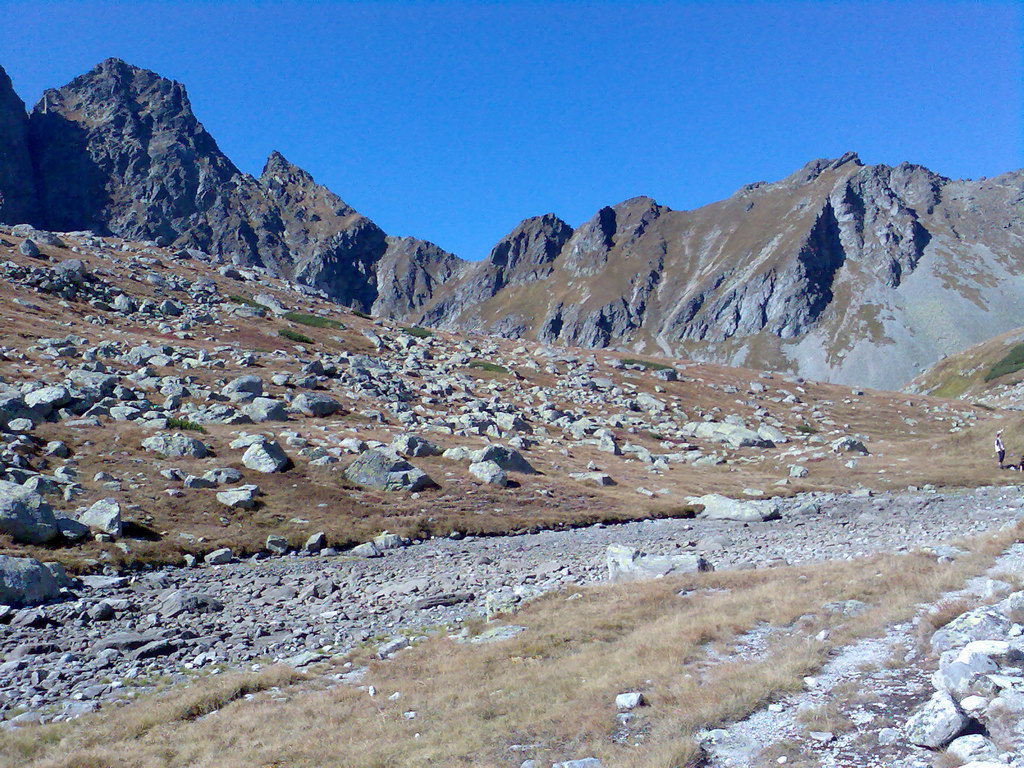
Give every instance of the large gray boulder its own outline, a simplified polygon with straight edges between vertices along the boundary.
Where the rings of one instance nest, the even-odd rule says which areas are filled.
[[[20,485],[5,481],[0,481],[0,532],[11,535],[18,542],[30,544],[43,544],[51,541],[61,534],[52,507],[43,500],[41,496]]]
[[[706,519],[738,521],[739,522],[759,522],[779,519],[781,515],[776,503],[768,501],[745,501],[733,499],[719,494],[709,494],[693,499],[694,502],[703,505],[704,509],[697,516]]]
[[[106,498],[96,502],[87,510],[79,516],[78,521],[83,524],[107,534],[117,537],[122,536],[122,523],[120,506],[115,498]]]
[[[160,601],[157,610],[160,615],[165,618],[173,618],[185,614],[202,614],[219,612],[223,610],[224,606],[220,600],[210,595],[203,593],[194,593],[178,589],[165,594]]]
[[[244,375],[233,380],[224,386],[221,391],[224,395],[231,397],[239,395],[258,396],[263,395],[263,382],[258,376],[252,375]]]
[[[50,569],[40,562],[31,558],[18,558],[0,555],[0,604],[15,606],[32,605],[58,599],[60,592],[60,586]]]
[[[245,509],[253,509],[256,505],[256,500],[260,493],[259,486],[252,484],[221,490],[216,494],[216,498],[220,503],[232,508]]]
[[[906,737],[912,744],[933,749],[942,748],[963,732],[969,723],[969,719],[950,695],[943,691],[937,691],[908,721],[905,726]]]
[[[646,555],[636,548],[614,543],[608,547],[606,553],[606,562],[609,580],[613,582],[628,582],[659,578],[669,575],[674,575],[709,571],[713,570],[713,566],[700,554]]]
[[[468,470],[472,475],[485,484],[507,487],[510,482],[506,473],[496,462],[489,461],[471,463]]]
[[[537,474],[537,472],[518,450],[504,446],[498,445],[489,445],[484,448],[470,453],[469,458],[472,463],[487,462],[495,462],[502,470],[529,474]]]
[[[399,455],[411,458],[434,456],[441,455],[442,451],[439,447],[427,439],[411,434],[403,434],[395,437],[389,447],[391,451]]]
[[[61,385],[43,387],[26,394],[24,400],[27,406],[31,408],[44,418],[48,416],[55,410],[69,403],[73,399],[71,394],[67,388]]]
[[[279,444],[275,441],[266,441],[252,443],[245,451],[242,458],[243,465],[252,470],[267,474],[285,471],[291,464],[289,459]]]
[[[933,650],[938,653],[964,646],[973,641],[1007,637],[1014,623],[1003,612],[994,606],[984,606],[968,611],[949,622],[933,634],[930,641]]]
[[[14,395],[0,395],[0,428],[6,428],[11,421],[18,419],[38,419],[38,414],[27,405],[23,397]]]
[[[158,434],[145,439],[141,444],[144,449],[158,453],[169,458],[205,458],[209,453],[208,447],[199,440],[179,433],[174,435]]]
[[[342,409],[341,403],[324,393],[304,392],[295,397],[291,403],[292,407],[309,417],[325,417],[333,415]]]
[[[240,410],[255,423],[262,423],[268,421],[285,421],[289,418],[284,404],[276,399],[264,397],[256,397],[249,403],[242,406]]]
[[[393,491],[419,491],[436,485],[427,474],[393,453],[376,448],[365,452],[356,458],[345,470],[345,478],[359,485],[380,490]]]

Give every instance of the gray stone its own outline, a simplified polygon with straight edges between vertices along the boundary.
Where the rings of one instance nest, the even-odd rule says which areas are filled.
[[[286,554],[290,548],[287,538],[279,535],[270,534],[267,538],[265,544],[265,548],[269,551],[275,554],[282,555]]]
[[[221,612],[224,607],[223,602],[209,594],[189,592],[179,589],[166,594],[160,601],[156,611],[164,618],[174,618],[186,614],[203,614]]]
[[[482,461],[471,463],[468,469],[470,473],[479,480],[486,484],[507,487],[509,483],[508,477],[504,470],[494,461]]]
[[[657,578],[665,576],[708,571],[713,570],[713,566],[701,555],[695,554],[661,555],[646,555],[636,548],[620,544],[613,544],[608,546],[606,553],[606,562],[609,580],[613,582],[629,582]]]
[[[106,498],[96,502],[87,510],[79,516],[79,523],[116,537],[122,536],[122,523],[120,506],[115,498]]]
[[[233,557],[232,551],[228,548],[221,548],[208,553],[204,558],[204,562],[209,565],[220,565],[229,563],[232,561]]]
[[[158,453],[169,458],[204,458],[210,453],[208,448],[202,441],[179,433],[174,435],[158,434],[145,439],[141,444],[144,449]]]
[[[255,443],[247,448],[242,458],[243,465],[250,469],[263,473],[274,473],[284,471],[292,464],[279,444],[274,441],[263,442]]]
[[[945,746],[964,731],[970,721],[949,694],[943,691],[937,691],[908,721],[905,726],[906,737],[912,744],[933,749],[939,749]]]
[[[441,449],[433,443],[416,435],[400,435],[395,437],[390,446],[390,450],[398,455],[412,458],[434,456],[441,455]]]
[[[269,421],[286,421],[289,415],[283,403],[275,399],[263,397],[256,397],[250,402],[239,409],[255,423],[261,423]]]
[[[0,480],[0,531],[10,535],[18,542],[30,544],[44,544],[53,540],[61,534],[51,506],[43,500],[41,496],[17,484]]]
[[[216,498],[220,503],[232,508],[245,509],[253,509],[256,505],[256,500],[260,493],[259,486],[252,484],[221,490],[216,494]]]
[[[380,490],[393,491],[419,491],[435,485],[428,475],[394,454],[383,450],[373,449],[365,452],[353,460],[344,473],[348,480],[359,485]]]
[[[0,604],[15,606],[33,605],[57,599],[60,595],[60,586],[50,569],[37,560],[30,558],[18,558],[0,555]]]
[[[472,463],[487,462],[494,462],[502,469],[509,472],[517,472],[525,474],[537,474],[535,470],[519,451],[505,446],[495,445],[489,445],[482,449],[470,453],[469,458]]]
[[[777,505],[771,501],[762,502],[740,501],[717,494],[708,494],[694,499],[696,503],[703,505],[704,509],[697,516],[701,518],[719,520],[729,520],[741,522],[759,522],[779,519],[781,516]]]
[[[342,410],[341,404],[333,398],[325,394],[312,392],[304,392],[295,397],[291,403],[292,407],[309,417],[328,417]]]

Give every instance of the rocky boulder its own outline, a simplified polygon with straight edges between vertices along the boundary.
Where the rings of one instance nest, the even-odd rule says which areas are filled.
[[[342,410],[341,404],[333,398],[322,393],[302,393],[295,397],[291,404],[293,408],[310,417],[328,417]]]
[[[144,449],[160,454],[168,458],[204,458],[209,455],[209,447],[199,440],[179,433],[174,435],[158,434],[145,439],[141,444]]]
[[[345,471],[345,477],[352,482],[365,487],[389,491],[419,491],[436,485],[427,474],[393,453],[378,449],[373,449],[365,452],[352,461]]]
[[[906,723],[905,730],[908,740],[915,745],[935,749],[942,748],[963,732],[969,723],[969,719],[950,695],[943,691],[937,691],[926,704],[921,707]]]
[[[0,480],[0,531],[10,535],[18,542],[30,544],[44,544],[53,540],[61,534],[52,507],[36,493],[15,483]]]
[[[674,575],[701,572],[713,570],[713,566],[700,554],[648,555],[636,548],[614,543],[608,547],[606,553],[606,564],[608,571],[608,579],[613,582],[628,582],[659,578],[669,575]]]
[[[107,534],[117,537],[122,536],[122,524],[120,504],[114,498],[106,498],[96,502],[87,510],[79,515],[78,522]]]
[[[251,444],[245,451],[242,458],[243,465],[252,470],[267,474],[285,471],[291,466],[291,462],[279,444],[275,441],[262,441]]]
[[[50,569],[40,562],[31,558],[18,558],[0,555],[0,604],[15,606],[33,605],[56,599],[60,596],[60,586]]]
[[[719,494],[708,494],[704,496],[694,498],[692,502],[703,505],[704,509],[698,514],[699,518],[718,520],[728,520],[740,522],[761,522],[779,519],[781,514],[776,503],[769,501],[743,501],[729,498]]]
[[[537,474],[537,472],[518,450],[508,447],[499,445],[489,445],[482,449],[469,453],[470,463],[493,462],[506,471],[517,472],[525,474]]]

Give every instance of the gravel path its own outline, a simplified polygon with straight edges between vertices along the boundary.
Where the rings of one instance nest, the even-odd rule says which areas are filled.
[[[126,700],[149,688],[157,674],[183,679],[184,670],[222,664],[229,667],[267,658],[302,664],[368,640],[390,638],[481,614],[487,604],[503,607],[564,585],[596,583],[605,577],[604,552],[609,544],[624,543],[655,553],[701,551],[717,568],[752,567],[772,563],[851,558],[879,551],[896,551],[941,544],[1016,520],[1021,513],[1018,488],[990,488],[955,492],[919,492],[871,497],[829,494],[794,498],[786,503],[781,520],[753,524],[698,520],[666,520],[495,538],[439,539],[388,551],[376,559],[301,557],[295,556],[193,569],[168,569],[143,575],[97,579],[75,591],[79,599],[17,613],[0,631],[0,706],[23,720],[75,716],[108,701]]]

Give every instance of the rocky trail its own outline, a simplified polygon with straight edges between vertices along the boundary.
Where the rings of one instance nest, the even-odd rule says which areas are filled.
[[[216,670],[276,659],[301,667],[367,642],[379,644],[382,656],[399,649],[417,635],[492,611],[507,610],[532,597],[567,586],[598,583],[609,578],[604,555],[611,545],[626,545],[654,555],[700,554],[716,568],[741,568],[855,557],[881,551],[906,551],[924,546],[945,547],[951,541],[1017,520],[1022,509],[1017,489],[1006,487],[957,492],[930,491],[880,495],[818,494],[795,497],[782,504],[781,519],[748,524],[731,521],[670,519],[499,537],[437,538],[410,546],[394,534],[378,537],[373,547],[362,549],[375,557],[292,555],[118,576],[85,576],[63,602],[0,613],[0,656],[0,700],[12,723],[68,718],[95,709],[102,703],[128,700],[162,682],[184,679],[196,670]]]
[[[1024,576],[1024,545],[1015,544],[1000,556],[985,576],[970,579],[963,588],[946,594],[931,607],[932,612],[956,600],[979,606],[929,637],[931,650],[947,652],[938,660],[928,652],[929,644],[919,642],[917,620],[890,626],[884,636],[865,639],[845,647],[813,677],[805,679],[806,689],[774,703],[739,722],[704,734],[709,768],[751,768],[772,763],[834,768],[858,764],[864,755],[893,768],[928,768],[933,765],[934,750],[948,745],[947,758],[957,764],[1004,765],[1020,756],[1000,749],[989,739],[988,729],[969,722],[966,713],[984,722],[989,701],[975,694],[972,708],[967,696],[988,686],[989,699],[1001,691],[1020,699],[1020,656],[1010,652],[1007,642],[1019,634],[997,641],[992,635],[1010,627],[1007,620],[985,606],[1007,595],[1014,588],[1002,578]],[[963,664],[964,650],[1000,660],[1002,678],[979,685],[979,678],[998,670],[996,663],[972,658],[976,667],[956,678],[948,672],[953,664]],[[936,713],[927,702],[933,685],[953,695],[960,702]],[[999,605],[1019,604],[1020,592],[1004,599]],[[1007,669],[1009,660],[1017,669]]]

